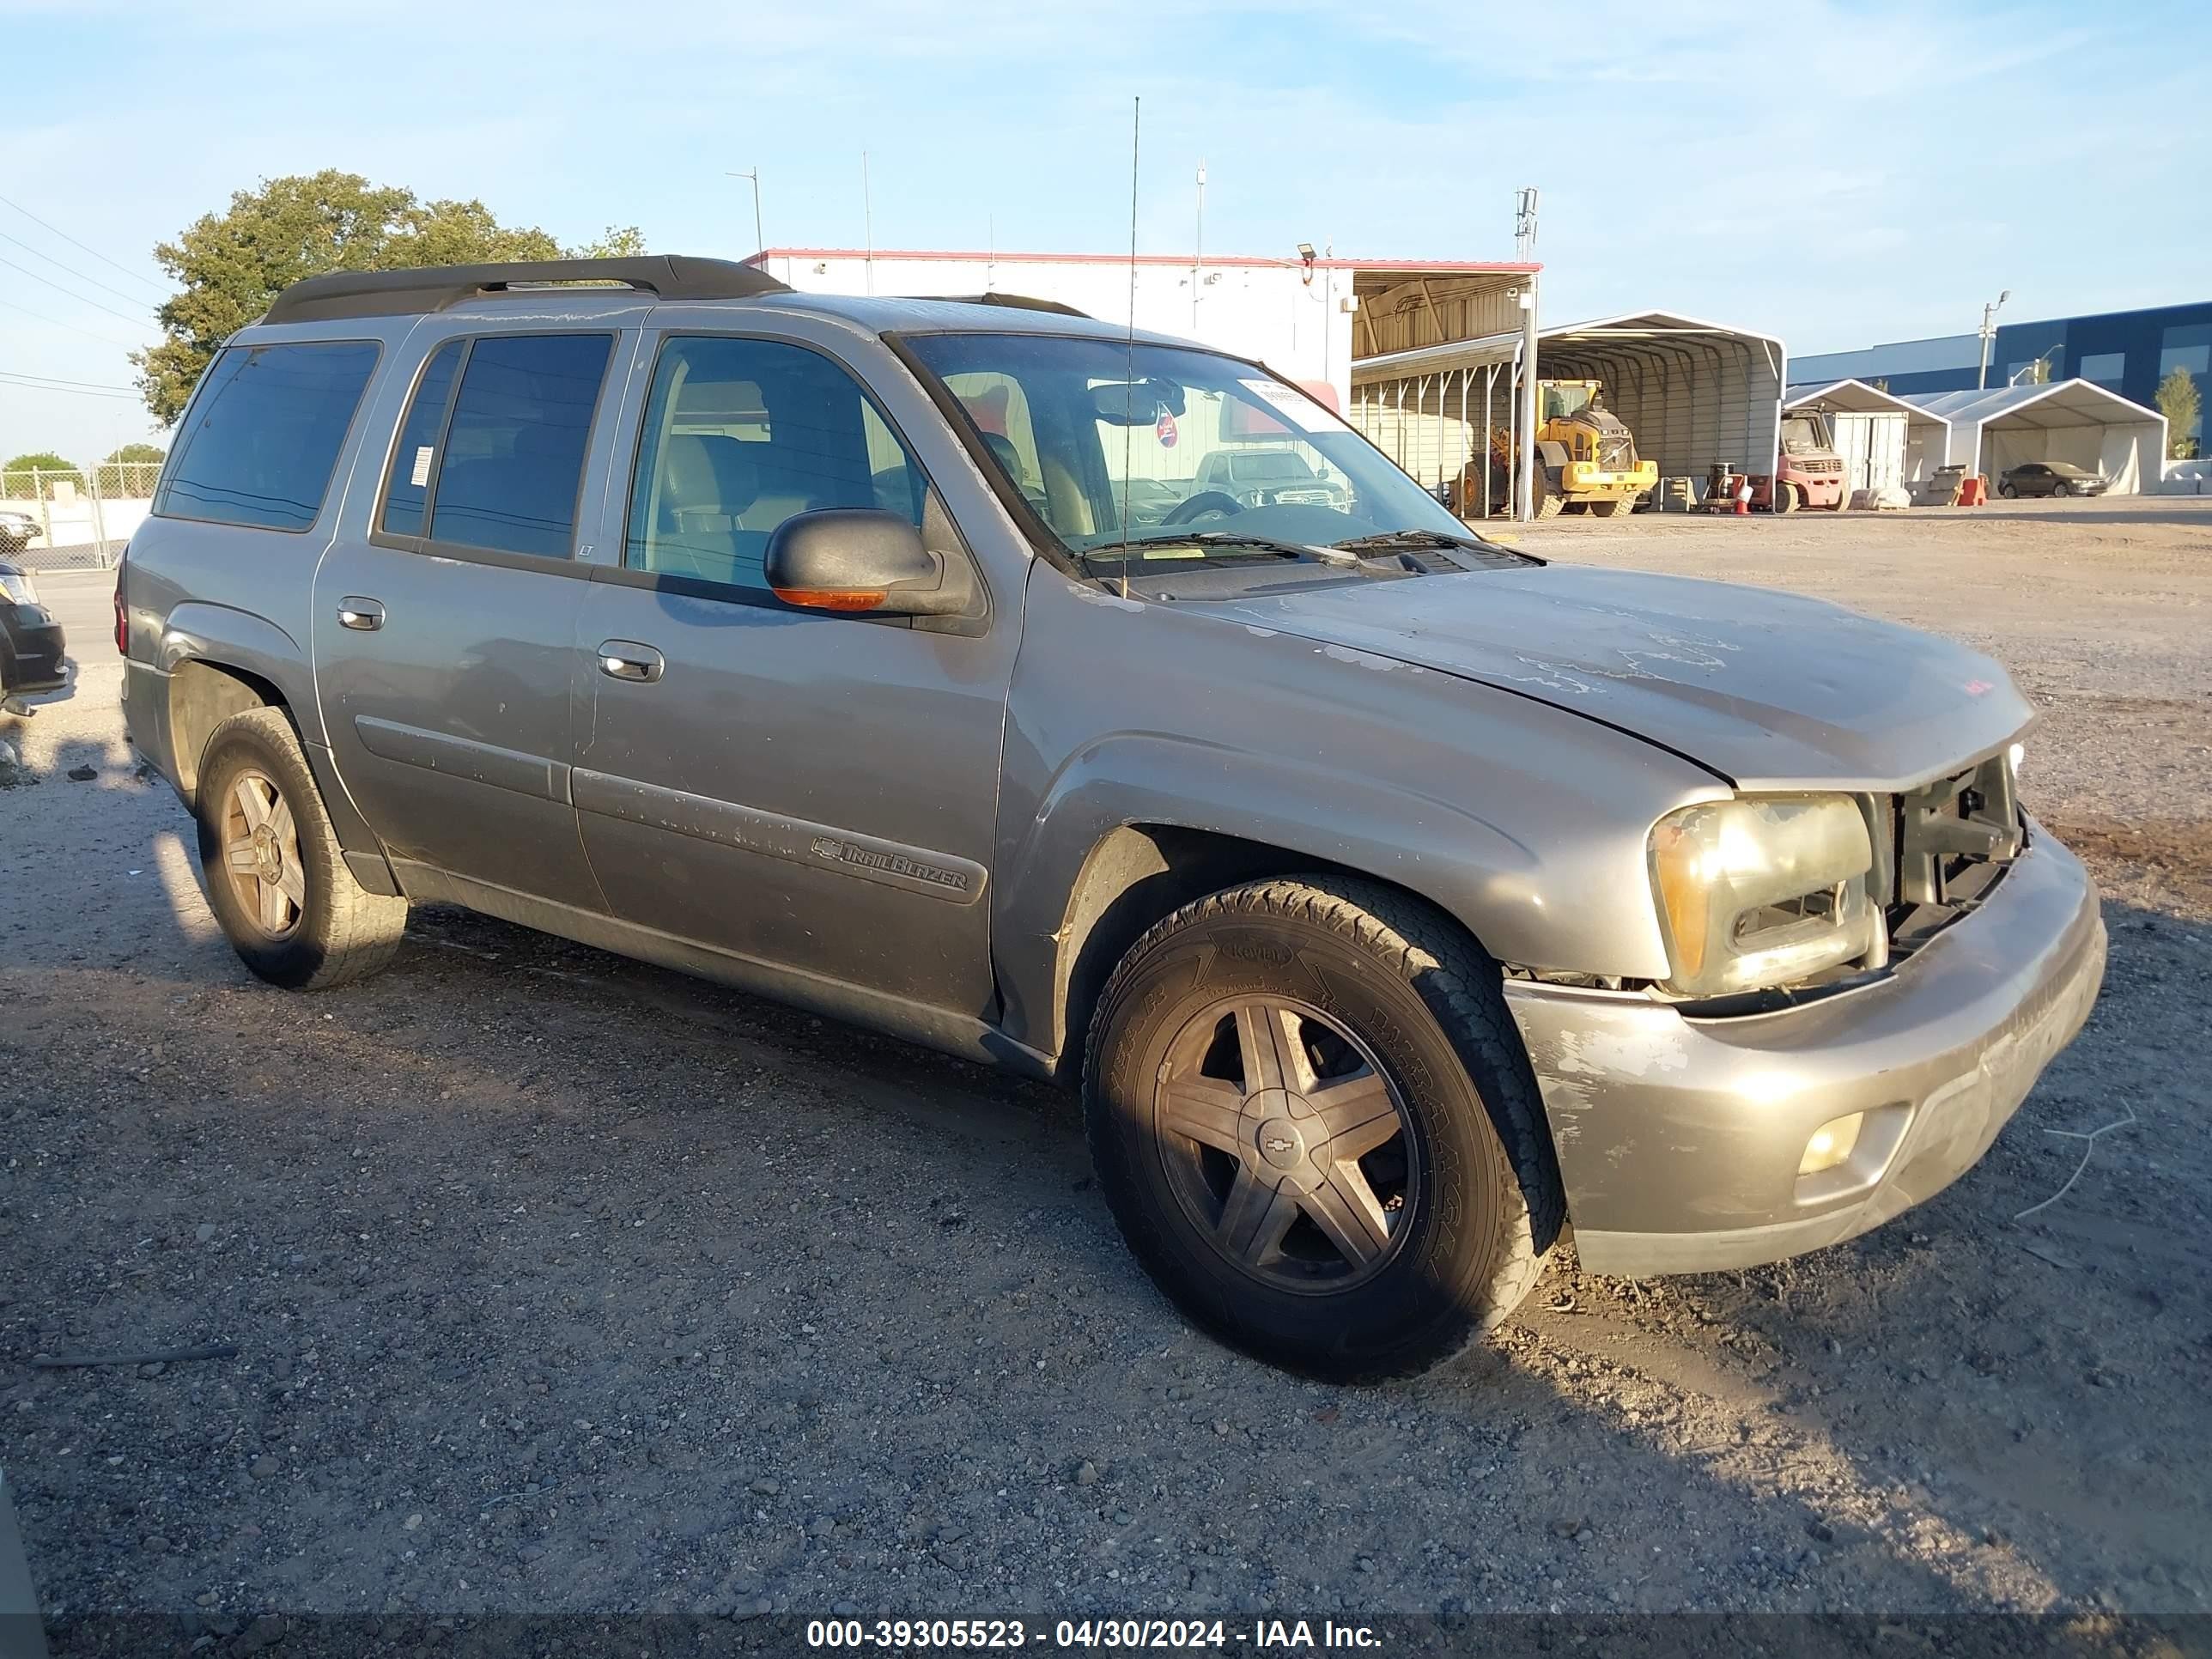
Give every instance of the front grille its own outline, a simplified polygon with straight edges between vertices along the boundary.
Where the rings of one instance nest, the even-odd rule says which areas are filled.
[[[1273,494],[1273,501],[1278,504],[1291,504],[1332,505],[1336,498],[1328,489],[1291,488],[1276,490]]]
[[[1637,465],[1637,460],[1632,437],[1625,432],[1617,435],[1608,434],[1599,444],[1599,459],[1601,470],[1614,472],[1631,471]]]
[[[1887,834],[1877,836],[1877,860],[1869,884],[1887,915],[1893,956],[1906,955],[1983,900],[2024,846],[2024,829],[2008,757],[2002,751],[1978,764],[1903,794],[1881,799]]]
[[[1840,459],[1799,459],[1796,463],[1799,469],[1809,476],[1828,476],[1838,474],[1844,470]]]

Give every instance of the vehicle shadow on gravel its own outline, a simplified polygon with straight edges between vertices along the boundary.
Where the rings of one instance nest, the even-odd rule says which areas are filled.
[[[1349,1391],[1288,1378],[1223,1350],[1186,1328],[1132,1266],[1091,1182],[1077,1111],[1067,1097],[603,953],[453,911],[421,912],[392,971],[343,994],[290,997],[246,979],[175,886],[129,900],[144,923],[161,908],[191,949],[0,970],[0,1134],[8,1150],[0,1244],[23,1264],[0,1288],[0,1444],[48,1605],[166,1609],[221,1635],[269,1610],[411,1613],[499,1609],[1233,1611],[2036,1607],[2102,1595],[2127,1608],[2201,1607],[2205,1587],[2204,1442],[2205,1304],[2199,1239],[2172,1222],[2206,1210],[2206,1120],[2166,1075],[2197,1025],[2165,988],[2212,958],[2204,927],[2112,906],[2114,970],[2099,1012],[1981,1169],[1922,1210],[1854,1243],[1771,1270],[1652,1283],[1579,1279],[1562,1260],[1492,1351],[1412,1385]],[[236,1358],[160,1366],[33,1370],[30,1354],[143,1352],[235,1342]],[[2143,1127],[2105,1137],[2068,1197],[2021,1224],[2010,1218],[2063,1183],[2079,1147],[2044,1131],[2093,1129],[2125,1100]]]

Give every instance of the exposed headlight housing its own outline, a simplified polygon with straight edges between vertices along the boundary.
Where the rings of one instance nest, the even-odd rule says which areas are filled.
[[[23,605],[36,605],[38,601],[35,587],[27,573],[11,571],[0,571],[0,592],[12,603]]]
[[[1650,851],[1654,890],[1673,973],[1662,989],[1684,998],[1705,999],[1784,985],[1869,955],[1882,919],[1868,895],[1867,877],[1874,861],[1867,823],[1856,800],[1842,795],[1739,797],[1684,808],[1662,819],[1650,833]]]

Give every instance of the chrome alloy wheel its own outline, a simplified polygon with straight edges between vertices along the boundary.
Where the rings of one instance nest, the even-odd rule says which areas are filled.
[[[1411,1229],[1420,1190],[1419,1142],[1400,1091],[1361,1041],[1320,1009],[1289,998],[1256,994],[1216,1004],[1193,1015],[1172,1041],[1156,1079],[1154,1127],[1171,1187],[1197,1231],[1231,1263],[1274,1287],[1303,1291],[1339,1291],[1371,1276],[1390,1260]]]
[[[224,805],[221,840],[226,875],[244,915],[262,934],[273,940],[288,939],[300,927],[306,906],[305,872],[292,809],[273,781],[261,772],[249,769],[237,775]]]

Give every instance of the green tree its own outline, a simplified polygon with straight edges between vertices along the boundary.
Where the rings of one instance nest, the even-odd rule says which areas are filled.
[[[140,441],[124,444],[106,458],[101,465],[157,465],[164,460],[166,453],[161,447],[149,442]]]
[[[2163,377],[2155,390],[2154,401],[2168,423],[2168,459],[2195,459],[2199,446],[2193,434],[2202,413],[2202,395],[2192,374],[2178,366]]]
[[[648,252],[642,232],[637,226],[608,228],[604,236],[593,242],[567,250],[569,258],[621,258],[642,256]]]
[[[27,500],[35,499],[33,470],[42,473],[65,473],[74,471],[74,464],[51,451],[21,453],[0,464],[0,499]],[[50,491],[54,479],[36,480]]]
[[[361,175],[328,169],[319,173],[266,180],[258,189],[234,192],[227,212],[206,214],[154,252],[181,290],[157,312],[165,338],[134,359],[146,405],[161,424],[173,424],[200,374],[223,341],[261,314],[276,294],[294,282],[327,271],[401,269],[422,265],[558,258],[565,250],[542,228],[503,226],[480,200],[422,202],[406,188],[374,185]],[[635,241],[635,230],[608,234]]]

